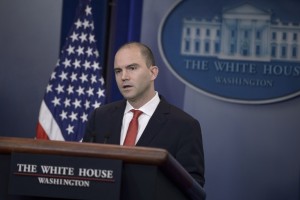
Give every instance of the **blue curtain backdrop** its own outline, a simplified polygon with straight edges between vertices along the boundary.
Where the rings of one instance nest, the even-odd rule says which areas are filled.
[[[107,60],[107,71],[106,75],[107,91],[107,102],[112,102],[123,98],[118,89],[116,83],[114,76],[113,66],[114,62],[114,55],[118,48],[125,43],[131,41],[140,41],[141,20],[142,16],[142,8],[143,0],[114,0],[111,9],[109,33],[109,44],[107,48],[108,55]]]
[[[143,0],[103,0],[99,1],[93,0],[92,5],[95,23],[95,28],[98,48],[100,52],[101,64],[103,67],[106,85],[107,103],[118,100],[123,98],[118,89],[115,81],[113,67],[114,55],[118,48],[125,43],[131,41],[140,41],[141,20],[142,12],[142,8]],[[64,40],[68,33],[70,27],[73,22],[79,0],[64,0],[63,5],[63,12],[61,34],[61,47],[63,44]]]

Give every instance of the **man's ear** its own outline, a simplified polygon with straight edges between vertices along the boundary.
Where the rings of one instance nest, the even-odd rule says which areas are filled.
[[[152,73],[153,80],[157,78],[155,77],[157,77],[159,72],[159,68],[156,66],[151,66],[150,69],[151,75]]]

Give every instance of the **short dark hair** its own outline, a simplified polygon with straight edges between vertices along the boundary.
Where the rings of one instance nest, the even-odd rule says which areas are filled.
[[[140,50],[142,55],[145,59],[145,60],[147,67],[154,66],[155,66],[155,60],[151,49],[146,45],[142,43],[138,42],[129,42],[125,44],[120,47],[119,50],[126,47],[131,46],[137,46]]]

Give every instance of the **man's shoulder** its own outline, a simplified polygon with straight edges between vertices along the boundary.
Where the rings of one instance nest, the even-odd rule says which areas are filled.
[[[165,99],[161,99],[161,108],[164,109],[164,112],[169,114],[171,118],[172,117],[173,117],[181,119],[191,120],[195,120],[195,118],[188,113],[182,109],[170,103],[166,100]]]

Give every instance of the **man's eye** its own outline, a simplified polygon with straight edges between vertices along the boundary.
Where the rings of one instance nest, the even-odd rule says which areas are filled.
[[[128,68],[132,71],[137,69],[138,67],[138,65],[134,64],[135,65],[130,65]]]

